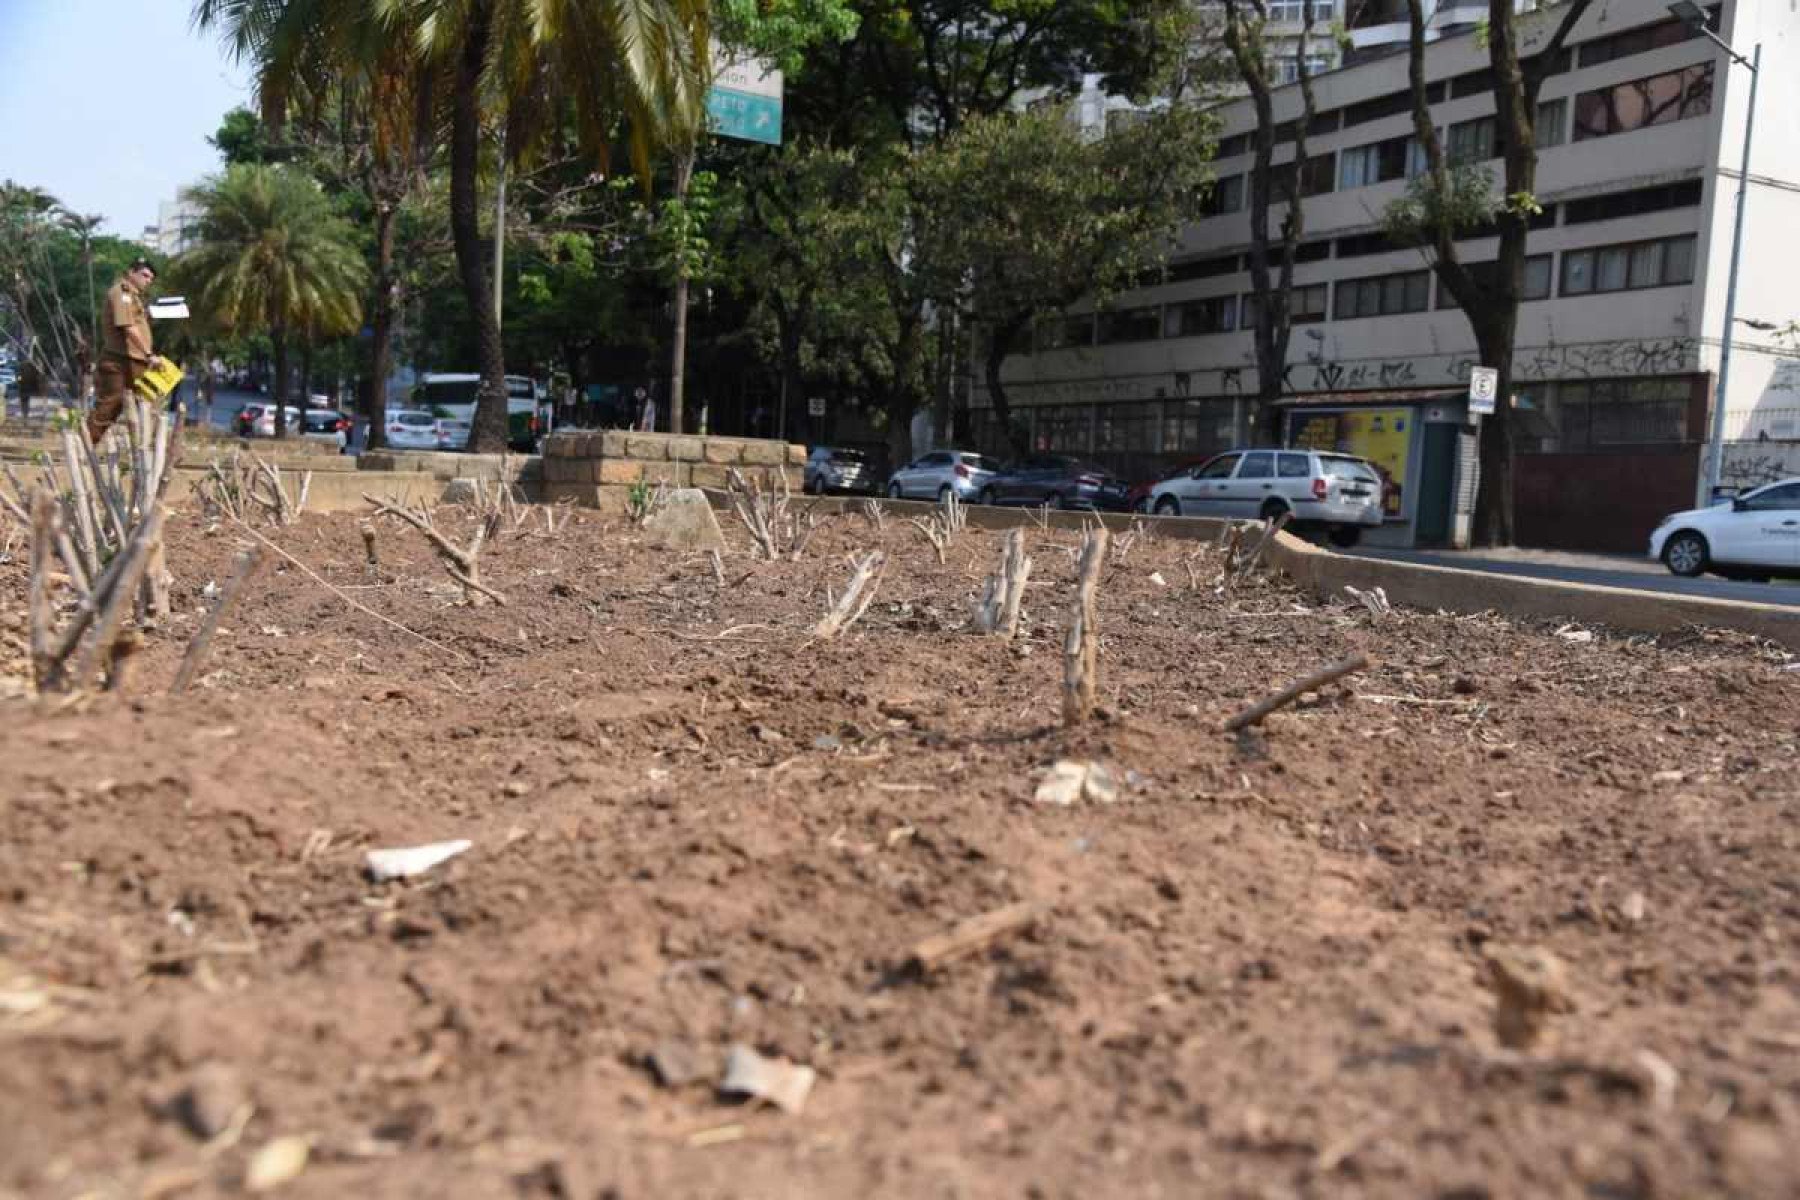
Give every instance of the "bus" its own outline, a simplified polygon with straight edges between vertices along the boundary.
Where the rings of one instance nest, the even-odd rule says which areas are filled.
[[[460,444],[453,439],[443,448],[459,450],[466,446],[469,427],[473,420],[481,376],[473,373],[426,373],[413,391],[413,406],[427,411],[449,423],[447,429],[460,431]],[[517,451],[534,452],[541,432],[541,395],[537,382],[526,376],[506,374],[508,446]]]

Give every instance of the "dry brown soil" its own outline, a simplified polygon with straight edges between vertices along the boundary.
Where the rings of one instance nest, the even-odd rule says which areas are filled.
[[[311,517],[273,536],[346,594],[441,644],[438,649],[358,612],[287,565],[266,568],[222,633],[201,687],[166,696],[179,650],[244,537],[177,513],[170,556],[182,617],[153,638],[127,694],[50,708],[0,701],[0,1196],[231,1195],[259,1150],[280,1137],[308,1138],[310,1159],[279,1194],[301,1197],[1679,1197],[1800,1195],[1800,676],[1781,653],[1729,634],[1573,640],[1554,626],[1400,611],[1383,622],[1260,579],[1222,595],[1188,586],[1192,544],[1146,536],[1115,556],[1101,590],[1103,716],[1075,733],[1059,728],[1060,623],[1072,592],[1075,533],[1033,530],[1028,636],[1017,653],[965,629],[998,535],[969,531],[940,566],[913,529],[836,520],[799,562],[753,563],[737,529],[721,587],[705,558],[648,550],[628,527],[581,518],[558,536],[506,534],[484,564],[510,606],[463,609],[416,533],[384,528],[381,577],[367,578],[354,516]],[[1572,1005],[1526,1053],[1500,1046],[1482,956],[1500,944],[1549,950],[1567,965]],[[817,1086],[797,1116],[716,1096],[717,1064],[734,1041],[817,1068]],[[924,978],[901,969],[912,943],[1018,900],[1042,905],[1039,923]],[[894,555],[875,605],[841,642],[807,640],[850,550],[880,542]],[[1221,720],[1293,678],[1359,649],[1375,666],[1235,739]],[[1118,803],[1052,807],[1033,800],[1044,767],[1062,757],[1111,763],[1128,783]],[[461,837],[475,848],[418,880],[377,885],[361,870],[366,850]],[[0,670],[18,670],[24,577],[17,545],[0,569]],[[698,1079],[664,1087],[644,1065],[659,1045],[694,1062]],[[196,1087],[216,1137],[189,1132]]]

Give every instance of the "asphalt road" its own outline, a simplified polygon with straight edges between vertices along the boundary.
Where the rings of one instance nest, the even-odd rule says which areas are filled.
[[[1710,577],[1686,579],[1672,575],[1658,563],[1621,556],[1572,554],[1550,551],[1455,552],[1409,551],[1360,547],[1348,552],[1368,557],[1524,577],[1664,593],[1800,607],[1800,581],[1791,580],[1762,583],[1739,582]]]

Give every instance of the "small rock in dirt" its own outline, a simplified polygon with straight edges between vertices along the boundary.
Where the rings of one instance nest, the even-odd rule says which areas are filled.
[[[245,1186],[248,1191],[267,1191],[282,1185],[296,1178],[305,1168],[311,1149],[310,1139],[302,1136],[285,1136],[267,1143],[252,1156],[246,1172]]]
[[[1591,631],[1577,628],[1572,625],[1566,625],[1555,630],[1555,636],[1561,639],[1572,643],[1581,644],[1591,643],[1594,639],[1594,635]]]
[[[719,1090],[723,1096],[766,1100],[790,1115],[800,1113],[817,1078],[812,1067],[794,1064],[785,1059],[765,1057],[746,1045],[739,1043],[731,1046]]]
[[[1625,920],[1633,924],[1641,923],[1647,914],[1647,902],[1643,893],[1639,891],[1633,891],[1626,896],[1620,906],[1620,912]]]
[[[662,1087],[678,1088],[691,1083],[709,1073],[709,1063],[697,1049],[686,1042],[666,1041],[657,1045],[646,1057],[646,1064]]]
[[[819,735],[813,739],[811,744],[813,749],[827,752],[839,750],[842,744],[839,738],[832,735]]]
[[[1154,572],[1149,577],[1150,582],[1159,587],[1167,587],[1167,582],[1160,572]]]
[[[509,780],[501,787],[504,795],[515,798],[522,797],[529,793],[530,789],[528,784],[520,780]]]
[[[1100,763],[1059,760],[1050,769],[1035,791],[1036,802],[1068,806],[1083,798],[1100,803],[1112,803],[1119,799],[1122,790],[1117,775],[1109,768]]]
[[[1473,695],[1480,689],[1476,680],[1466,676],[1459,676],[1453,681],[1452,690],[1457,695]]]
[[[1651,784],[1658,786],[1668,786],[1680,784],[1686,779],[1685,773],[1679,770],[1664,770],[1655,772],[1651,777]]]
[[[219,1063],[208,1063],[197,1069],[175,1098],[171,1113],[198,1139],[207,1142],[229,1128],[235,1116],[246,1101],[246,1093],[238,1073],[230,1067]]]
[[[469,505],[477,503],[477,480],[470,478],[455,478],[447,481],[439,502],[448,505]]]
[[[661,507],[644,521],[642,528],[647,544],[652,547],[685,551],[724,551],[727,547],[716,517],[704,492],[696,488],[677,488],[667,492]]]
[[[466,838],[411,847],[369,850],[365,858],[366,870],[373,881],[380,882],[419,875],[470,849],[473,843]]]
[[[1512,1049],[1527,1049],[1539,1039],[1551,1014],[1572,1011],[1573,1003],[1568,987],[1566,967],[1553,953],[1539,947],[1490,944],[1483,948],[1489,984],[1496,994],[1495,1031],[1502,1044]]]

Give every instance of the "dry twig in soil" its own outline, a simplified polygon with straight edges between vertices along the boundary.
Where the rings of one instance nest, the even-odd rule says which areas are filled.
[[[862,515],[876,533],[884,532],[886,515],[885,507],[877,500],[867,499],[862,502],[861,509]]]
[[[253,547],[238,556],[235,571],[221,591],[216,602],[189,643],[170,689],[171,695],[185,691],[204,663],[209,653],[212,639],[222,620],[262,561],[260,548]]]
[[[925,938],[914,945],[904,959],[904,965],[912,971],[923,974],[989,947],[1002,938],[1031,926],[1039,915],[1037,907],[1029,902],[1019,902],[963,920],[946,933]]]
[[[771,561],[787,557],[797,562],[818,527],[816,502],[797,514],[791,508],[791,493],[785,473],[778,470],[774,473],[780,482],[779,493],[772,487],[765,488],[752,479],[748,479],[734,467],[728,471],[728,492],[734,511],[749,532],[759,556]]]
[[[885,552],[873,549],[859,558],[853,556],[854,572],[844,594],[814,628],[813,637],[819,640],[832,639],[855,623],[863,614],[872,602],[886,564]]]
[[[1240,712],[1226,722],[1224,728],[1228,731],[1234,732],[1258,723],[1270,714],[1305,694],[1352,673],[1366,669],[1370,663],[1367,657],[1360,652],[1326,667],[1284,688],[1280,691]]]
[[[320,576],[305,564],[243,520],[234,522],[245,532],[264,546],[270,549],[317,584],[338,598],[351,608],[367,615],[428,646],[465,661],[472,657],[465,652],[439,642],[405,625],[366,606]]]
[[[1234,584],[1241,581],[1253,571],[1269,546],[1291,518],[1291,511],[1283,510],[1280,514],[1265,523],[1258,539],[1238,567],[1233,578]]]
[[[1104,526],[1095,526],[1086,533],[1079,562],[1076,594],[1064,646],[1064,681],[1063,712],[1065,724],[1081,724],[1091,716],[1095,705],[1098,669],[1098,636],[1097,595],[1100,573],[1106,557],[1109,535]]]
[[[1017,634],[1022,598],[1032,567],[1032,560],[1025,554],[1025,533],[1021,527],[1010,531],[1003,545],[1000,561],[995,573],[988,579],[983,596],[976,609],[975,624],[981,632],[1000,635],[1003,640],[1011,642]]]
[[[474,608],[488,598],[503,606],[507,604],[506,597],[481,582],[479,572],[479,556],[484,545],[499,523],[499,513],[493,513],[478,522],[470,543],[466,548],[457,546],[435,527],[429,508],[411,509],[392,501],[382,501],[364,493],[365,501],[375,506],[375,515],[393,516],[420,531],[437,552],[451,578],[464,588],[464,602]]]

